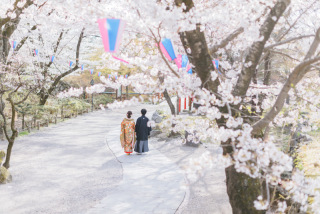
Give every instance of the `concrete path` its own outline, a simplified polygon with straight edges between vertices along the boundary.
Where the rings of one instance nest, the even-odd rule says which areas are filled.
[[[119,213],[123,214],[127,213],[134,214],[134,213],[141,214],[166,214],[175,213],[185,197],[185,184],[184,172],[171,160],[157,150],[150,146],[150,152],[142,155],[138,155],[134,154],[129,156],[125,155],[119,143],[120,127],[119,125],[126,114],[127,110],[118,110],[112,111],[108,117],[109,124],[108,125],[107,145],[112,150],[118,161],[122,164],[123,170],[123,179],[117,188],[116,188],[105,198],[100,201],[97,205],[87,212],[88,214],[105,213]],[[133,111],[133,118],[140,116],[140,107],[129,109]],[[155,106],[149,106],[147,115],[150,119]]]
[[[13,177],[13,182],[5,185],[0,185],[0,214],[7,214],[61,213],[72,214],[84,213],[102,199],[122,181],[122,170],[121,165],[114,157],[111,151],[106,147],[105,138],[107,132],[108,116],[112,113],[104,111],[99,111],[74,118],[23,137],[19,138],[14,145],[11,164],[10,171]],[[0,145],[0,149],[5,149],[5,145],[3,141]]]
[[[141,106],[113,111],[109,110],[90,113],[41,130],[35,133],[19,138],[14,146],[10,171],[13,177],[13,183],[0,186],[0,213],[11,214],[55,213],[76,214],[86,213],[103,214],[130,213],[149,214],[153,213],[170,214],[175,212],[182,202],[185,196],[185,182],[183,173],[174,162],[150,146],[150,152],[144,155],[136,155],[126,156],[123,152],[119,142],[120,124],[128,109],[132,110],[134,119],[140,116]],[[149,119],[153,111],[157,106],[145,106],[148,110]],[[5,142],[0,142],[0,149],[5,149]]]

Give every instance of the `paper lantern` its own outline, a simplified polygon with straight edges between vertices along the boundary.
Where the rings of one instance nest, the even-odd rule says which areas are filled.
[[[104,48],[106,52],[115,53],[118,51],[121,40],[122,35],[125,25],[124,21],[120,19],[98,19],[98,22],[101,35],[104,47]]]
[[[181,66],[183,68],[187,67],[189,61],[187,55],[182,55],[182,59]]]
[[[219,67],[219,60],[217,59],[213,60],[212,61],[214,66],[218,71]]]
[[[182,68],[186,68],[187,72],[190,74],[192,74],[192,69],[190,65],[189,66],[189,61],[187,55],[178,55],[176,59],[174,60],[179,69]]]
[[[16,41],[12,41],[12,45],[13,51],[16,47],[17,43]]]
[[[170,39],[165,38],[165,39],[161,40],[163,41],[159,43],[160,48],[162,52],[169,61],[175,60],[176,58],[176,54],[175,56],[174,49],[172,43]]]
[[[53,62],[55,57],[56,56],[51,56],[51,62]]]

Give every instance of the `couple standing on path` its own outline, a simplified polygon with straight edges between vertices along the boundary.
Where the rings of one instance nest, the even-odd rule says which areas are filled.
[[[133,150],[139,154],[150,151],[149,150],[148,145],[148,136],[150,135],[151,127],[149,120],[145,115],[147,113],[146,109],[142,109],[141,112],[142,116],[137,119],[136,123],[135,125],[134,119],[131,118],[132,114],[131,110],[127,112],[127,117],[123,119],[122,123],[121,124],[121,129],[120,140],[122,148],[124,148],[124,152],[128,155],[130,155],[133,151]]]

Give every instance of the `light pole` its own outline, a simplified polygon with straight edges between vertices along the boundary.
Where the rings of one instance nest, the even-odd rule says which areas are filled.
[[[94,84],[94,82],[93,78],[90,82],[91,86],[95,85]],[[92,94],[92,113],[93,111],[93,92]]]

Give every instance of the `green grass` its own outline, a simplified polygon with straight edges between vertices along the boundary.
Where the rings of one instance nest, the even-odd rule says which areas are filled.
[[[18,136],[21,137],[19,136],[24,136],[29,134],[28,131],[24,131],[20,132]]]

